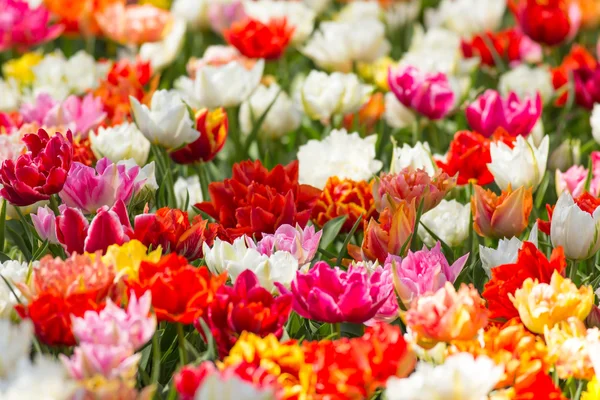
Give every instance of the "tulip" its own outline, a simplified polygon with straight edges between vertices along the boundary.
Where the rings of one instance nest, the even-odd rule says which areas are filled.
[[[56,217],[56,234],[59,242],[65,249],[69,253],[76,253],[83,254],[84,252],[93,253],[98,250],[105,252],[108,247],[113,244],[120,245],[128,241],[133,233],[129,221],[125,204],[119,199],[112,208],[104,206],[98,210],[96,215],[90,223],[79,209],[61,206],[61,215]]]
[[[210,26],[214,32],[222,35],[225,30],[231,26],[234,22],[242,20],[245,17],[244,6],[241,0],[233,0],[226,2],[220,2],[210,3],[208,6],[208,15]]]
[[[594,139],[597,143],[600,143],[600,104],[594,104],[592,112],[590,118],[590,123],[592,130],[592,135]]]
[[[47,114],[59,103],[50,95],[46,93],[36,95],[34,103],[26,103],[22,104],[19,110],[23,118],[23,122],[28,123],[36,123],[43,126]]]
[[[223,285],[217,292],[214,301],[210,304],[207,317],[207,322],[216,341],[221,357],[226,356],[237,340],[239,335],[245,331],[264,337],[272,333],[277,337],[281,339],[284,325],[288,320],[292,305],[292,297],[291,293],[275,297],[260,285],[257,276],[250,270],[246,270],[240,274],[233,287]],[[196,328],[202,333],[201,325],[197,323]]]
[[[124,277],[128,277],[134,279],[138,277],[139,268],[142,261],[146,261],[154,263],[158,262],[161,258],[162,248],[158,248],[148,253],[148,248],[139,241],[134,239],[121,245],[116,244],[108,246],[106,253],[102,257],[102,262],[106,265],[113,265],[119,278]],[[139,300],[145,299],[145,297]]]
[[[361,20],[359,24],[353,22],[335,21],[326,21],[322,23],[309,40],[301,51],[305,55],[309,58],[318,66],[326,70],[344,72],[350,72],[354,62],[372,62],[389,53],[390,45],[385,36],[385,25],[377,19],[365,19]]]
[[[141,353],[135,354],[129,346],[125,345],[118,346],[87,343],[80,343],[74,350],[74,354],[69,358],[61,354],[60,358],[73,379],[82,380],[100,376],[110,379],[120,378],[129,381],[135,381],[135,376],[137,372],[138,364],[141,358]]]
[[[99,312],[91,311],[86,312],[82,317],[72,317],[72,329],[73,333],[80,343],[99,345],[128,347],[136,351],[142,348],[152,337],[156,329],[156,318],[151,312],[151,292],[147,292],[138,299],[133,293],[128,300],[127,311],[121,308],[108,299],[105,308]]]
[[[517,290],[514,295],[509,294],[510,299],[519,312],[519,316],[524,325],[532,332],[542,334],[545,328],[550,329],[560,322],[565,321],[570,317],[574,317],[582,321],[588,316],[594,303],[594,293],[592,287],[585,285],[579,288],[570,280],[565,278],[559,273],[555,271],[549,283],[541,283],[530,278],[524,281],[522,288]]]
[[[299,272],[292,284],[291,291],[294,295],[293,310],[304,318],[330,323],[339,323],[343,322],[362,323],[369,320],[375,316],[381,307],[393,293],[393,285],[391,281],[382,284],[384,269],[378,266],[371,275],[364,267],[351,265],[346,272],[338,267],[333,268],[324,262],[319,262],[306,273]],[[282,293],[289,293],[282,285],[277,285]]]
[[[183,96],[190,106],[197,108],[205,107],[212,109],[220,107],[234,107],[245,101],[259,84],[264,70],[264,59],[260,60],[248,67],[237,60],[233,60],[223,65],[206,65],[197,70],[194,80],[184,77],[175,82],[175,87],[183,92]]]
[[[269,256],[276,251],[284,251],[289,253],[297,259],[300,265],[304,265],[313,259],[319,246],[319,244],[323,231],[316,233],[314,226],[307,226],[303,229],[299,226],[294,227],[291,225],[282,225],[276,230],[274,234],[266,234],[255,246],[261,253]],[[248,240],[250,246],[254,246],[253,242]]]
[[[489,170],[500,189],[505,190],[510,186],[517,187],[536,188],[541,182],[545,173],[548,156],[549,144],[549,137],[545,136],[538,148],[533,142],[533,138],[524,139],[522,136],[518,136],[513,148],[502,142],[496,142],[490,144],[491,163],[487,164]]]
[[[516,237],[513,237],[509,239],[500,239],[496,249],[479,245],[479,251],[483,269],[484,269],[488,277],[491,278],[493,268],[501,265],[512,264],[517,262],[519,252],[523,247],[523,242]],[[527,242],[531,243],[537,247],[538,243],[538,233],[537,222],[531,231]]]
[[[478,99],[467,107],[466,112],[467,120],[471,128],[487,137],[492,136],[498,128],[502,128],[507,131],[510,136],[528,136],[540,117],[542,112],[542,104],[540,94],[535,95],[535,99],[528,97],[521,99],[513,92],[509,93],[506,98],[502,98],[498,92],[494,90],[486,90]]]
[[[139,5],[126,5],[120,2],[116,2],[106,6],[99,12],[94,13],[95,19],[103,34],[108,38],[121,44],[138,45],[147,42],[155,42],[161,40],[171,27],[173,18],[168,11],[162,10],[149,4]]]
[[[441,251],[441,246],[438,241],[433,249],[428,249],[424,245],[422,250],[414,252],[409,250],[407,256],[401,260],[400,257],[390,255],[386,261],[386,265],[391,262],[394,273],[394,281],[396,289],[401,301],[406,305],[410,305],[413,300],[418,298],[422,295],[435,292],[444,286],[446,282],[454,283],[467,261],[469,254],[465,254],[450,265]]]
[[[127,204],[134,194],[134,184],[140,170],[138,166],[129,169],[122,165],[113,164],[108,159],[104,158],[97,163],[95,169],[76,162],[72,164],[65,185],[59,195],[64,204],[68,207],[80,209],[85,214],[91,214],[103,206],[112,207],[119,199]]]
[[[532,190],[521,187],[514,191],[510,186],[499,196],[489,190],[486,190],[479,186],[475,186],[474,194],[471,200],[471,207],[474,218],[473,228],[480,236],[484,236],[498,238],[510,238],[514,236],[518,236],[527,226],[529,217],[533,207]]]
[[[51,195],[60,192],[67,178],[67,173],[71,166],[73,152],[71,132],[67,132],[66,138],[59,133],[51,137],[41,128],[37,134],[28,134],[23,138],[28,150],[25,154],[20,155],[16,160],[9,159],[2,162],[0,169],[0,184],[4,185],[0,191],[0,195],[16,206],[26,206],[42,200],[49,200]]]
[[[584,193],[585,185],[590,171],[586,168],[580,165],[575,165],[571,164],[572,166],[564,173],[557,169],[555,175],[555,182],[557,195],[559,196],[565,191],[569,192],[574,197],[578,197]],[[590,156],[592,166],[591,171],[592,177],[590,183],[589,191],[592,195],[597,196],[600,194],[600,152],[593,151]]]
[[[567,139],[560,144],[550,155],[548,161],[548,171],[557,170],[557,176],[562,170],[566,170],[579,164],[581,160],[581,141],[578,139]],[[589,155],[592,160],[592,169],[594,170],[600,160],[600,152],[593,152]],[[559,192],[557,187],[558,196],[562,191]],[[558,182],[558,175],[557,180]]]
[[[379,217],[378,222],[373,218],[368,222],[361,248],[362,254],[351,254],[356,259],[378,260],[381,264],[385,261],[389,254],[397,255],[408,241],[414,232],[414,228],[416,217],[415,202],[409,203],[404,201],[398,204],[394,204],[392,209],[385,209]]]
[[[54,212],[47,206],[45,206],[38,208],[37,213],[32,213],[31,216],[32,222],[41,240],[46,241],[46,240],[51,244],[59,244],[56,234],[55,220],[56,220]]]
[[[600,90],[598,90],[598,86],[600,83],[600,67],[590,68],[585,66],[572,71],[573,76],[575,93],[575,100],[577,104],[589,110],[592,110],[595,104],[600,102]]]
[[[399,173],[402,170],[408,167],[412,167],[414,169],[422,169],[430,176],[434,175],[437,169],[428,142],[418,142],[412,147],[405,142],[401,148],[394,145],[394,147],[390,169],[391,174]]]
[[[316,14],[305,2],[282,2],[270,0],[256,2],[243,2],[245,14],[251,18],[262,22],[266,24],[273,19],[280,19],[285,18],[293,30],[291,43],[298,45],[306,41],[313,31]]]
[[[150,143],[146,138],[139,130],[135,124],[127,122],[122,124],[113,126],[109,128],[100,127],[96,133],[91,133],[89,137],[91,145],[91,149],[98,160],[104,157],[115,163],[124,160],[133,159],[137,165],[142,166],[146,163],[150,150]]]
[[[384,116],[385,120],[390,127],[397,129],[401,129],[410,127],[414,125],[416,121],[416,116],[411,110],[411,109],[403,105],[396,97],[394,93],[390,92],[385,94],[385,107]],[[386,79],[386,87],[387,85],[387,77]]]
[[[176,162],[180,164],[189,164],[197,162],[210,162],[221,151],[226,141],[228,133],[228,117],[226,111],[222,108],[211,111],[205,109],[201,110],[196,113],[196,130],[200,132],[199,139],[187,144],[182,148],[170,153],[170,157]]]
[[[185,21],[179,18],[175,18],[169,32],[161,41],[152,43],[146,43],[142,44],[139,50],[139,55],[140,59],[150,62],[151,67],[155,71],[161,71],[174,62],[180,53],[184,42],[186,30]]]
[[[458,291],[454,289],[452,283],[446,282],[443,287],[435,292],[419,297],[413,301],[405,316],[406,325],[413,332],[420,343],[428,347],[434,345],[438,342],[450,342],[456,340],[469,340],[474,339],[480,329],[485,327],[488,322],[488,311],[485,306],[485,302],[473,286],[462,285]]]
[[[144,135],[151,143],[160,145],[168,149],[174,149],[180,147],[185,144],[193,142],[200,137],[200,133],[194,128],[186,105],[181,99],[175,91],[159,90],[153,94],[150,109],[145,104],[141,104],[136,98],[130,96],[132,110],[137,126]]]
[[[578,31],[581,20],[581,11],[577,2],[562,0],[551,0],[547,1],[531,0],[520,0],[513,3],[512,8],[520,27],[526,35],[536,42],[552,46],[558,45],[568,38],[574,37]]]
[[[468,37],[481,32],[488,31],[496,31],[501,24],[506,7],[506,1],[499,2],[494,0],[442,0],[437,7],[425,10],[426,23],[428,27],[434,27],[443,26],[459,34],[463,37]]]
[[[94,130],[103,122],[107,115],[103,110],[104,107],[101,99],[90,94],[82,98],[75,96],[70,96],[61,103],[54,106],[44,117],[43,124],[47,126],[65,126],[73,132],[81,134],[81,137],[87,138],[90,131]]]
[[[195,214],[194,207],[193,209],[194,204],[201,203],[203,200],[203,194],[200,179],[198,175],[193,175],[187,178],[185,178],[180,176],[175,183],[173,188],[177,203],[177,207],[183,210],[187,207],[186,211],[191,215]],[[187,200],[187,206],[186,205]]]
[[[591,346],[588,345],[588,341],[593,341],[597,342],[600,335],[599,329],[593,329],[587,330],[585,324],[579,319],[575,317],[569,317],[567,320],[559,322],[552,328],[545,327],[544,332],[544,338],[549,351],[548,355],[554,362],[557,375],[561,379],[568,379],[572,378],[590,380],[596,376],[590,356]]]
[[[446,76],[442,73],[425,73],[412,66],[401,66],[396,69],[390,68],[388,75],[388,80],[391,91],[395,94],[397,98],[403,105],[432,120],[436,120],[444,118],[451,110],[454,106],[455,102],[455,95]]]
[[[596,198],[592,200],[593,208],[590,209],[579,201],[575,202],[573,198],[568,192],[564,192],[559,198],[552,213],[552,218],[550,230],[551,240],[554,247],[560,246],[563,247],[567,258],[578,260],[584,260],[593,256],[600,248],[600,208],[597,208],[597,204]],[[588,194],[584,193],[585,194],[577,199],[579,200],[587,196],[592,197]],[[572,232],[577,232],[576,236]]]
[[[512,67],[518,65],[522,62],[536,63],[542,61],[542,49],[540,45],[534,42],[517,29],[512,28],[498,32],[490,32],[480,33],[467,40],[463,39],[461,44],[463,55],[467,58],[478,57],[483,65],[494,67],[499,57],[500,61],[504,61]],[[489,48],[488,43],[492,45]],[[497,56],[493,53],[496,52]]]
[[[422,215],[420,222],[431,231],[448,246],[455,247],[463,243],[469,235],[469,226],[471,222],[471,212],[469,203],[464,205],[454,200],[442,200],[438,206]],[[418,226],[418,235],[426,245],[431,247],[435,245],[436,241],[423,226]]]
[[[512,91],[521,99],[527,97],[534,98],[539,94],[544,104],[548,103],[553,96],[554,90],[551,71],[546,67],[542,65],[538,67],[533,67],[522,64],[501,75],[498,85],[498,89],[503,96],[508,96]]]
[[[240,128],[244,134],[249,135],[253,129],[259,129],[261,137],[274,139],[279,138],[292,131],[295,131],[299,126],[301,121],[300,114],[295,108],[293,103],[289,96],[275,82],[267,87],[261,84],[247,100],[241,105],[239,114]],[[260,127],[256,126],[258,120],[262,115],[266,115]]]
[[[225,39],[232,45],[239,50],[241,54],[249,58],[261,58],[269,60],[275,60],[280,58],[284,53],[291,39],[294,29],[288,25],[286,18],[276,19],[272,19],[266,23],[250,18],[245,18],[240,21],[234,22],[228,29],[223,32]]]
[[[3,13],[3,22],[0,28],[0,53],[15,47],[18,51],[23,52],[29,48],[52,40],[58,37],[63,31],[64,27],[60,24],[50,25],[51,14],[45,6],[32,7],[27,1],[21,0],[0,0],[0,8]]]
[[[375,203],[377,210],[381,212],[386,208],[390,207],[390,203],[396,203],[403,200],[407,202],[414,202],[416,206],[423,204],[422,208],[422,212],[427,212],[437,206],[448,192],[453,189],[456,183],[456,179],[451,177],[442,170],[435,172],[433,176],[429,176],[424,170],[418,170],[408,167],[395,174],[391,174],[381,173],[379,177],[375,182],[373,189]]]

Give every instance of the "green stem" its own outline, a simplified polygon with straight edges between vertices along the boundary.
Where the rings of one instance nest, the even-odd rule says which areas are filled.
[[[153,336],[152,341],[152,353],[153,357],[152,372],[152,383],[157,384],[159,380],[160,374],[160,365],[161,361],[160,346],[158,335],[158,329]]]
[[[60,212],[58,206],[57,195],[55,194],[50,197],[50,207],[56,216],[60,215]]]
[[[335,338],[341,339],[342,338],[341,329],[341,324],[339,323],[335,323],[334,322],[333,327],[335,334]]]
[[[181,323],[177,323],[177,332],[179,347],[180,358],[182,366],[187,365],[188,362],[187,357],[187,352],[185,348],[186,341],[183,326]]]

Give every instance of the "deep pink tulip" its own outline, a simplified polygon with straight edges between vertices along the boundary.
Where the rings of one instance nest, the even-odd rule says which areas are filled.
[[[90,214],[104,206],[112,207],[119,199],[127,204],[134,194],[136,179],[140,171],[138,165],[128,169],[125,165],[118,165],[105,158],[98,161],[95,169],[77,162],[73,163],[62,191],[58,194],[66,206],[79,209],[85,214]]]
[[[116,244],[120,245],[128,241],[133,234],[124,201],[118,200],[112,208],[104,206],[98,210],[96,215],[90,224],[79,209],[67,207],[61,204],[61,215],[56,217],[56,232],[58,240],[69,254],[76,252],[80,254],[84,252],[93,253],[97,251],[105,252],[109,245]]]
[[[48,111],[44,117],[43,122],[44,126],[64,126],[76,133],[80,134],[83,138],[87,137],[89,132],[97,128],[103,121],[107,115],[104,111],[104,106],[102,100],[93,96],[91,93],[82,98],[74,95],[68,97],[61,104],[56,104]]]
[[[37,45],[47,42],[56,38],[62,33],[64,27],[58,24],[50,25],[50,13],[46,7],[42,5],[32,9],[27,1],[23,0],[0,0],[0,52],[13,48],[15,48],[19,51],[25,51],[31,47]]]
[[[56,218],[53,211],[47,206],[38,208],[37,213],[30,214],[33,224],[41,240],[47,240],[51,244],[59,244],[56,234],[56,229],[55,224]]]
[[[573,78],[575,85],[575,100],[577,104],[589,110],[593,108],[594,104],[600,102],[600,67],[591,68],[584,66],[573,71]]]
[[[436,120],[444,118],[451,110],[454,106],[455,102],[455,95],[445,74],[441,73],[425,73],[412,66],[401,66],[395,69],[391,67],[388,73],[388,81],[390,89],[396,97],[403,105],[432,120]]]
[[[468,106],[466,110],[466,117],[469,124],[473,130],[487,137],[492,136],[498,128],[503,128],[510,135],[514,137],[519,136],[525,136],[529,135],[542,114],[542,102],[539,93],[533,99],[528,97],[521,100],[516,93],[511,92],[504,100],[497,91],[489,89],[484,92],[476,101]]]
[[[459,274],[462,270],[468,258],[468,253],[456,260],[451,266],[442,252],[439,241],[431,250],[424,246],[422,250],[414,252],[409,251],[407,256],[403,259],[399,257],[391,256],[386,260],[386,265],[391,264],[392,268],[396,267],[396,290],[402,302],[407,306],[416,298],[424,294],[434,292],[443,287],[446,282],[454,283]]]
[[[50,196],[61,191],[72,163],[73,152],[71,131],[67,132],[66,138],[58,132],[51,138],[45,130],[40,129],[37,134],[27,134],[23,139],[28,151],[20,156],[15,160],[9,159],[4,161],[0,169],[0,183],[4,186],[0,191],[0,195],[16,206],[27,206],[42,200],[49,200]]]
[[[374,317],[393,292],[393,284],[389,279],[385,279],[384,269],[379,265],[370,271],[362,265],[351,265],[346,272],[338,267],[333,268],[324,262],[319,262],[306,273],[299,272],[291,285],[291,291],[294,295],[293,310],[302,317],[328,323],[348,322],[353,323],[363,323]],[[279,290],[283,293],[288,293],[288,289],[277,283]]]

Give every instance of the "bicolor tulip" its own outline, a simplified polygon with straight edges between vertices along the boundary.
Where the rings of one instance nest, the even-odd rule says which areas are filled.
[[[189,164],[197,162],[207,162],[212,160],[220,151],[224,145],[228,135],[228,117],[226,112],[223,108],[219,108],[211,111],[207,109],[202,109],[196,113],[196,130],[201,133],[198,139],[186,145],[182,148],[170,153],[171,158],[176,162],[180,164]]]

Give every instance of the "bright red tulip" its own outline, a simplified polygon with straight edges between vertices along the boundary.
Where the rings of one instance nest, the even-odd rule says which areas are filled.
[[[280,58],[284,52],[291,39],[294,28],[287,24],[286,19],[273,19],[266,24],[254,19],[247,18],[240,21],[233,23],[230,29],[224,32],[225,39],[245,56],[251,58],[263,58],[268,60]]]

